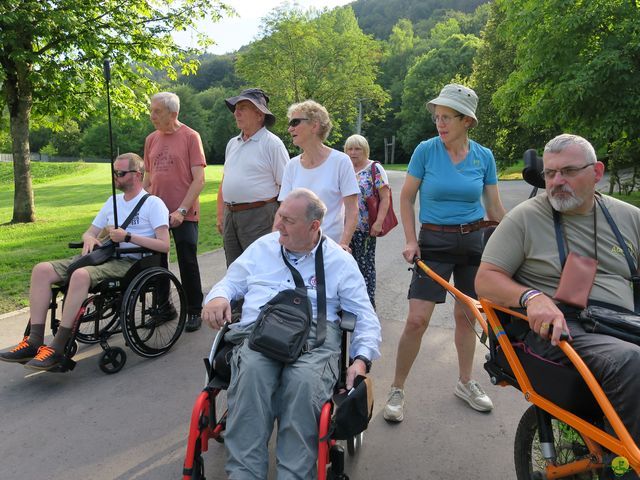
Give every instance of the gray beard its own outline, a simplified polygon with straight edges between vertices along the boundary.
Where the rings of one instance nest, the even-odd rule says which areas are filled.
[[[566,198],[560,199],[550,194],[548,196],[549,200],[551,204],[554,209],[560,212],[564,212],[571,211],[579,207],[583,202],[577,197],[576,197],[574,192],[570,192],[572,196],[570,198]],[[566,189],[564,192],[569,193]]]

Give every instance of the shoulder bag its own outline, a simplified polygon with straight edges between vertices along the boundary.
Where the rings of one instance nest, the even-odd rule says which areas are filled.
[[[311,304],[301,275],[287,260],[283,246],[280,254],[293,276],[297,288],[284,290],[280,292],[262,307],[249,337],[249,346],[252,350],[257,351],[272,359],[287,364],[295,362],[303,352],[309,349],[307,342],[313,317]],[[316,346],[322,345],[326,336],[326,298],[322,247],[324,236],[316,249],[315,262],[317,285],[318,316],[316,330]]]
[[[379,192],[375,181],[377,174],[376,162],[374,161],[371,165],[372,185],[374,194],[366,198],[366,205],[367,203],[369,230],[377,219],[380,200]],[[392,196],[390,186],[388,186],[390,195],[389,202],[389,207],[383,221],[382,228],[378,236],[384,236],[391,230],[398,225],[398,221],[393,209]]]
[[[106,239],[100,246],[96,247],[89,253],[80,257],[68,266],[67,272],[69,278],[76,269],[91,266],[99,265],[104,263],[114,256],[116,247],[116,244],[109,239]],[[120,227],[121,228],[126,229],[146,200],[150,196],[147,192],[139,201]]]

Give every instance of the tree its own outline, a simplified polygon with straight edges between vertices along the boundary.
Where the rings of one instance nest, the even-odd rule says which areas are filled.
[[[237,74],[252,86],[260,87],[272,95],[271,109],[278,119],[276,131],[286,137],[285,113],[290,104],[308,99],[313,99],[324,105],[330,113],[334,127],[329,141],[337,142],[356,122],[358,99],[366,99],[375,109],[384,105],[389,97],[376,82],[377,66],[381,53],[380,45],[360,30],[352,10],[347,7],[320,14],[306,13],[296,10],[276,9],[263,25],[263,37],[249,46],[247,51],[239,56],[236,66]]]
[[[195,21],[208,15],[215,21],[228,8],[216,0],[167,0],[163,2],[103,0],[4,0],[0,5],[0,76],[2,100],[8,108],[14,160],[15,193],[12,222],[32,222],[36,218],[31,184],[29,133],[31,115],[86,118],[95,107],[95,102],[103,94],[102,61],[108,57],[113,61],[112,97],[115,108],[137,111],[145,107],[144,94],[154,89],[149,77],[152,69],[166,70],[171,78],[175,78],[179,70],[192,73],[196,68],[195,51],[178,47],[171,37],[172,32],[193,27]],[[202,45],[208,42],[201,36]]]
[[[471,74],[473,58],[480,44],[480,40],[475,36],[456,33],[447,38],[438,48],[434,48],[418,59],[410,69],[406,77],[403,90],[401,111],[398,115],[402,122],[402,126],[399,132],[399,140],[405,151],[412,151],[420,141],[436,134],[435,127],[426,108],[426,102],[436,97],[443,86],[454,81],[458,83],[468,83],[468,78]]]
[[[637,164],[640,159],[635,143],[625,140],[640,138],[640,5],[634,0],[592,0],[588,2],[573,2],[565,0],[496,0],[504,11],[504,20],[497,29],[502,38],[510,38],[514,45],[514,69],[493,96],[494,105],[501,116],[516,113],[518,122],[528,129],[547,129],[556,133],[567,131],[579,134],[589,139],[598,151]]]

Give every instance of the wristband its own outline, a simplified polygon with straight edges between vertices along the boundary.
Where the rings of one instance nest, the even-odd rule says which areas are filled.
[[[127,232],[124,238],[124,242],[129,243],[131,240],[131,234]]]
[[[540,291],[535,289],[526,289],[522,294],[519,301],[521,308],[527,308],[529,301],[535,297],[544,294]]]
[[[366,369],[366,373],[369,373],[371,369],[372,363],[368,358],[362,355],[358,355],[352,360],[361,360],[365,365]]]

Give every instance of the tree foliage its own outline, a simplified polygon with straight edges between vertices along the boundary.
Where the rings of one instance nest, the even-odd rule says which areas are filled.
[[[387,101],[388,96],[376,82],[376,78],[381,51],[379,44],[360,30],[352,10],[348,8],[325,12],[321,15],[293,10],[278,9],[266,19],[263,28],[263,38],[251,44],[245,53],[239,55],[236,66],[237,73],[251,86],[261,87],[271,95],[270,108],[279,120],[275,129],[286,139],[285,113],[290,104],[308,99],[313,99],[324,105],[330,113],[334,126],[330,141],[338,141],[345,133],[351,133],[356,120],[358,99],[365,99],[377,109]]]
[[[589,2],[576,2],[565,0],[496,0],[505,18],[496,28],[496,35],[502,39],[509,39],[514,54],[513,69],[492,96],[498,115],[504,118],[512,115],[523,128],[548,130],[553,132],[570,131],[581,135],[592,141],[601,153],[609,154],[615,141],[617,158],[626,158],[637,163],[640,158],[638,150],[625,152],[624,145],[634,145],[620,140],[640,137],[640,7],[637,2],[626,0],[593,0]]]
[[[174,43],[171,32],[193,27],[195,21],[208,15],[215,20],[225,8],[219,1],[199,0],[168,0],[161,2],[141,0],[55,0],[51,1],[29,0],[4,0],[0,5],[0,92],[9,112],[14,160],[15,189],[13,222],[33,221],[35,217],[29,165],[29,150],[28,134],[32,114],[43,117],[55,113],[58,118],[84,119],[95,109],[96,101],[104,96],[103,59],[110,58],[113,64],[112,97],[114,108],[129,112],[140,112],[146,105],[145,94],[154,90],[151,75],[152,69],[166,70],[171,78],[176,78],[178,71],[193,72],[197,65],[192,51],[183,49]]]
[[[402,105],[399,115],[402,125],[399,132],[399,140],[405,150],[412,151],[419,142],[436,134],[436,129],[426,108],[426,102],[436,97],[443,86],[453,81],[466,84],[471,74],[474,55],[479,47],[481,41],[475,36],[456,33],[445,39],[440,46],[432,49],[416,61],[407,74],[402,95]]]

